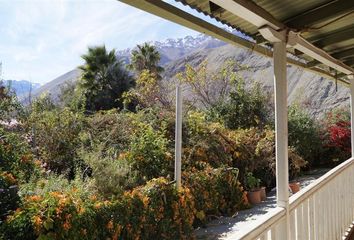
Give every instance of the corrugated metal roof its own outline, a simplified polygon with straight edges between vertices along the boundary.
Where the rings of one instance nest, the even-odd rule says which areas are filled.
[[[339,59],[348,65],[354,67],[353,59],[349,60],[347,58],[354,55],[349,51],[350,55],[345,55],[345,50],[354,48],[354,0],[296,0],[254,0],[252,2],[271,14],[274,18],[283,23],[290,29],[300,32],[303,37],[316,46],[335,56],[339,52],[343,53]],[[257,27],[226,10],[214,5],[207,0],[176,0],[223,23],[226,24],[255,39],[260,37]],[[305,56],[301,56],[310,61],[311,59]]]

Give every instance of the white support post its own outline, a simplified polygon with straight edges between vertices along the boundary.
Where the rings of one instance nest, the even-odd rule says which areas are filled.
[[[182,133],[182,101],[181,86],[178,84],[176,88],[176,113],[175,134],[175,177],[176,185],[177,189],[181,187],[181,163]]]
[[[275,97],[275,121],[276,143],[276,178],[277,200],[277,205],[285,209],[287,213],[286,215],[285,226],[281,227],[280,239],[285,240],[289,239],[289,211],[288,170],[288,118],[287,95],[287,81],[286,50],[286,44],[284,41],[274,42],[273,58],[274,60],[274,75]]]
[[[352,157],[354,157],[354,79],[350,79],[350,100],[351,118],[351,149]]]

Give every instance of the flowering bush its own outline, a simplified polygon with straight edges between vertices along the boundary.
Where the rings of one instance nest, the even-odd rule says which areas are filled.
[[[110,201],[99,199],[96,195],[82,196],[78,188],[74,188],[65,192],[55,191],[47,192],[42,195],[29,195],[24,197],[22,205],[6,221],[0,228],[5,239],[129,239],[189,239],[192,234],[192,224],[194,220],[194,202],[189,189],[183,188],[177,191],[174,186],[168,183],[165,178],[154,179],[143,186],[127,192],[118,199]]]
[[[197,170],[195,169],[190,172],[185,172],[183,177],[195,200],[196,218],[195,224],[205,223],[208,220],[213,216],[226,215],[232,215],[238,210],[245,208],[248,204],[243,189],[237,179],[238,175],[238,169],[232,168],[219,168],[215,169],[207,165],[204,170]]]
[[[25,181],[29,179],[34,173],[37,169],[33,156],[30,152],[26,140],[21,138],[21,137],[14,133],[8,132],[4,130],[0,127],[0,172],[3,171],[10,173],[17,179],[21,181]]]
[[[350,113],[344,110],[338,110],[340,111],[330,112],[326,117],[323,124],[326,127],[323,134],[324,146],[325,149],[324,158],[326,162],[321,164],[329,165],[331,166],[339,162],[347,159],[350,157],[351,149],[351,134]]]
[[[17,181],[11,173],[5,172],[0,172],[0,224],[8,214],[17,207],[20,200],[17,194]]]

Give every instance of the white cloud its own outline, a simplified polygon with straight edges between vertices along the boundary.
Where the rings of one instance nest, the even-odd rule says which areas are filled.
[[[193,32],[114,0],[44,0],[8,1],[3,4],[0,0],[2,6],[0,10],[0,61],[4,62],[5,77],[26,79],[29,75],[35,81],[44,82],[49,81],[81,64],[80,56],[85,52],[88,46],[102,44],[106,44],[108,48],[124,49],[145,41],[156,40],[162,40],[168,37],[179,37]]]

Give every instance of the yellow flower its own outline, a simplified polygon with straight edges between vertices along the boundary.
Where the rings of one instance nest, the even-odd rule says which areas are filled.
[[[95,203],[94,207],[95,209],[99,209],[101,207],[102,203],[98,202],[99,203]]]
[[[146,196],[143,197],[143,202],[144,206],[147,206],[149,202],[149,198]]]

